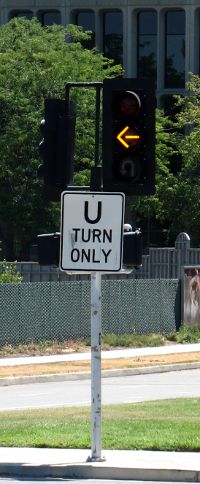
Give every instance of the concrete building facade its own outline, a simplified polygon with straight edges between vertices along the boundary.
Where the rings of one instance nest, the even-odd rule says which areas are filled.
[[[95,45],[109,57],[114,58],[116,62],[122,62],[126,77],[154,77],[157,85],[158,104],[166,107],[170,102],[170,96],[175,93],[183,93],[190,72],[200,74],[200,0],[182,0],[178,2],[174,0],[28,0],[0,0],[0,24],[5,23],[15,16],[37,17],[43,25],[58,23],[65,25],[71,23],[80,25],[86,30],[91,30],[93,33],[90,46]]]

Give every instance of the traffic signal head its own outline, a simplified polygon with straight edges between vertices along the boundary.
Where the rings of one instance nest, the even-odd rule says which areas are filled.
[[[58,266],[59,264],[60,242],[60,232],[55,232],[57,233],[41,234],[37,236],[38,248],[38,260],[39,264],[44,265],[53,265]]]
[[[103,186],[105,191],[120,191],[128,195],[148,195],[154,193],[155,182],[155,93],[153,85],[149,80],[127,79],[106,79],[103,85]]]
[[[39,152],[40,156],[43,160],[43,165],[39,166],[38,172],[38,176],[44,179],[44,192],[47,198],[51,200],[57,200],[60,198],[60,194],[71,181],[73,170],[74,142],[75,142],[75,120],[76,122],[74,105],[70,102],[70,105],[66,100],[54,99],[45,99],[45,109],[44,118],[41,122],[40,127],[43,139],[39,145]]]
[[[128,268],[132,267],[137,268],[142,265],[142,234],[140,229],[136,228],[132,229],[131,225],[128,224],[130,228],[130,230],[126,231],[125,227],[127,226],[125,225],[124,224],[123,243],[123,266]]]

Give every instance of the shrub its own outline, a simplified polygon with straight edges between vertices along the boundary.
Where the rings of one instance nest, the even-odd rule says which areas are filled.
[[[185,324],[182,324],[178,332],[168,335],[168,339],[171,341],[175,341],[178,343],[196,343],[200,342],[200,328],[195,326],[191,326],[191,327]]]
[[[18,283],[22,281],[22,277],[18,271],[17,270],[16,266],[16,262],[11,263],[7,263],[6,260],[2,260],[4,261],[0,262],[0,283]]]

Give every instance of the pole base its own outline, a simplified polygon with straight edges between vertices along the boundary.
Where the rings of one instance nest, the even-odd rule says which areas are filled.
[[[88,456],[87,460],[85,461],[88,462],[105,462],[106,460],[107,459],[103,456],[104,457],[96,457]]]

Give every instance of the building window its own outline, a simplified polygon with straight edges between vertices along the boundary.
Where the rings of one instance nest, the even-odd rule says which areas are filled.
[[[82,27],[84,31],[90,31],[92,32],[90,40],[84,43],[84,45],[85,47],[90,49],[94,47],[95,45],[95,16],[93,11],[77,11],[75,15],[75,24]]]
[[[185,84],[185,12],[182,10],[171,10],[166,13],[165,20],[165,87],[170,88],[183,88]]]
[[[33,12],[28,10],[23,11],[19,10],[17,11],[12,11],[10,14],[10,18],[11,18],[18,17],[16,18],[24,17],[30,20],[33,18]]]
[[[104,13],[103,18],[103,50],[106,57],[114,60],[116,64],[123,64],[123,16],[121,11],[109,11]]]
[[[55,24],[61,24],[61,15],[60,11],[56,10],[49,11],[45,10],[47,11],[40,11],[37,16],[39,21],[41,22],[42,26],[49,26]]]
[[[141,11],[138,15],[138,52],[138,76],[147,78],[148,77],[152,77],[156,79],[157,63],[157,13],[153,11]]]

